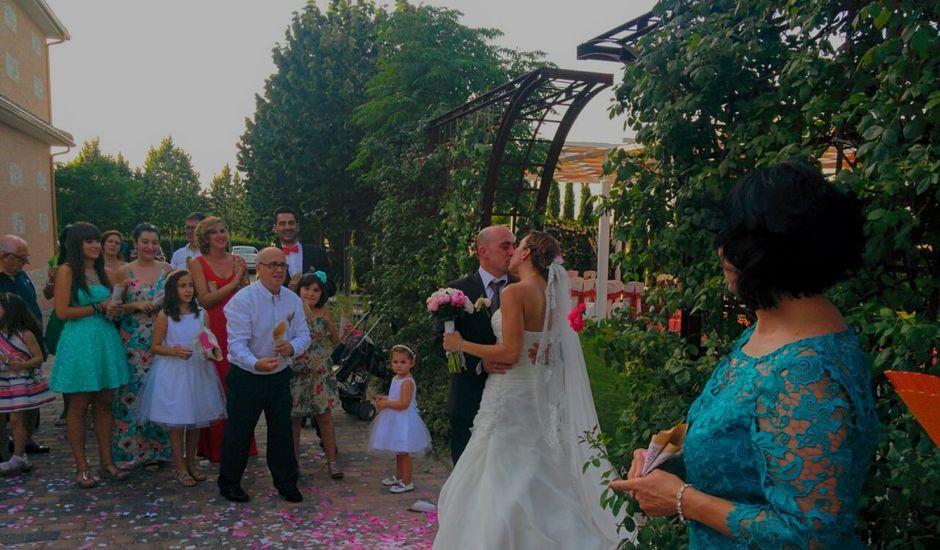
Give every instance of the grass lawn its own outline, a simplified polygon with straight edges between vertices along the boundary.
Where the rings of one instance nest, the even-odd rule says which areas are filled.
[[[618,373],[604,365],[603,357],[594,350],[592,346],[585,342],[584,349],[585,361],[600,425],[602,431],[612,437],[615,433],[616,425],[622,411],[620,403],[620,397],[617,390]]]

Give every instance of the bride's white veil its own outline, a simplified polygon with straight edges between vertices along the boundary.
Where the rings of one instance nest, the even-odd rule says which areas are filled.
[[[571,307],[567,272],[557,258],[549,268],[546,292],[546,306],[545,321],[537,357],[539,393],[544,396],[536,405],[542,430],[549,446],[559,449],[568,462],[567,467],[574,479],[583,510],[588,514],[597,530],[615,546],[618,541],[617,527],[622,518],[615,518],[610,510],[600,508],[600,497],[605,488],[600,475],[612,467],[605,461],[598,467],[583,468],[597,453],[582,441],[582,435],[598,426],[598,422],[582,349],[577,334],[571,329],[567,317]]]

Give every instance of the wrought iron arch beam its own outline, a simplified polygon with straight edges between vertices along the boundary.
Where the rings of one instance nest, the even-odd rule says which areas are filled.
[[[543,212],[547,204],[547,199],[559,156],[572,126],[586,104],[603,89],[608,86],[604,84],[595,84],[592,89],[577,96],[573,102],[566,111],[552,141],[543,170],[535,206],[536,212]]]
[[[493,209],[495,202],[496,189],[508,139],[522,107],[526,101],[541,85],[542,68],[530,73],[528,78],[524,79],[520,84],[504,112],[501,123],[493,144],[484,184],[481,227],[491,225]]]
[[[505,213],[515,218],[519,215],[537,215],[539,211],[529,212],[531,205],[523,213],[519,210],[521,194],[525,192],[534,191],[538,209],[544,209],[548,191],[561,150],[570,129],[586,103],[602,89],[612,85],[613,75],[543,67],[516,78],[509,82],[485,93],[452,110],[437,117],[428,123],[428,132],[432,145],[439,145],[448,141],[456,134],[457,126],[463,121],[486,109],[500,112],[498,124],[494,124],[495,132],[483,187],[482,208],[480,223],[485,226],[492,222],[498,191],[514,191],[513,203]],[[541,182],[538,188],[529,188],[525,177],[534,168],[541,168]],[[544,161],[530,161],[536,143],[549,145]],[[507,160],[507,147],[510,142],[522,145],[522,158]],[[540,129],[549,124],[555,125],[551,138],[539,137]],[[512,181],[500,182],[501,176],[507,176],[503,168],[520,166],[519,171],[508,176]],[[527,137],[514,136],[513,131],[521,125],[528,125]]]

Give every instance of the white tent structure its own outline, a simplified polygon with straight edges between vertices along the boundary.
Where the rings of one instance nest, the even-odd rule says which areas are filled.
[[[603,198],[608,198],[615,178],[615,174],[604,174],[603,165],[612,150],[625,150],[630,151],[639,150],[640,146],[630,141],[620,144],[592,143],[567,143],[561,152],[555,174],[555,178],[561,186],[569,182],[591,186],[592,194]],[[611,242],[611,231],[612,221],[610,212],[604,210],[599,213],[598,220],[596,277],[594,281],[594,304],[607,304],[608,290],[608,283],[606,275],[609,271],[609,254]],[[589,305],[588,314],[598,319],[607,317],[608,308],[595,306],[592,311]],[[617,267],[615,281],[621,278]],[[619,251],[621,245],[618,242],[616,246]]]

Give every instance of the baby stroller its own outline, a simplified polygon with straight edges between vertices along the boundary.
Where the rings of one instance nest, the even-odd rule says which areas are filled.
[[[367,400],[367,387],[370,374],[386,381],[391,378],[384,355],[369,336],[381,320],[381,315],[365,333],[357,328],[364,323],[371,313],[370,309],[357,323],[345,340],[335,348],[331,355],[339,391],[339,397],[343,408],[348,414],[356,415],[363,420],[370,420],[377,414],[373,404]]]

